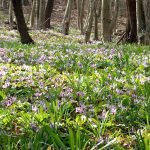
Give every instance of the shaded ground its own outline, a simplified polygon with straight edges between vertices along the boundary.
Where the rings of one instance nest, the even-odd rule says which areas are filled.
[[[62,3],[62,0],[56,0],[54,5],[54,9],[53,11],[51,23],[52,27],[53,27],[59,31],[60,31],[61,27],[61,25],[63,18],[65,10],[65,6],[66,7],[64,0]],[[125,29],[126,17],[125,10],[125,6],[123,6],[120,8],[119,15],[116,27],[115,32],[114,38],[120,38],[118,37],[122,35],[122,34]],[[77,9],[74,7],[73,6],[71,21],[71,27],[75,29],[77,29]],[[3,10],[3,13],[1,9],[0,8],[0,25],[1,27],[4,26],[3,22],[8,20],[7,17],[8,19],[8,10]],[[24,8],[24,13],[26,14],[26,18],[29,18],[29,13],[31,9],[30,7],[26,6]],[[100,26],[101,26],[100,22],[99,25]]]

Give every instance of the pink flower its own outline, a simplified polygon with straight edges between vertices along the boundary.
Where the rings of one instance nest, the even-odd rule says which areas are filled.
[[[122,57],[122,53],[120,52],[118,52],[118,58],[121,59]]]
[[[93,68],[96,68],[96,64],[91,64],[92,69]]]
[[[6,106],[8,107],[12,105],[16,100],[18,98],[10,96],[9,96],[8,95],[7,100],[5,103]]]
[[[65,97],[65,93],[63,92],[61,92],[60,95],[61,97]]]
[[[84,111],[83,107],[76,107],[76,113],[83,113]]]
[[[110,109],[111,114],[114,115],[117,113],[117,108],[115,106],[111,106]]]
[[[81,91],[78,91],[77,94],[77,96],[82,97],[86,94],[85,93]]]
[[[76,113],[84,113],[86,107],[84,106],[86,105],[81,104],[80,107],[76,107]]]
[[[103,110],[101,116],[102,119],[105,119],[106,118],[106,114],[107,114],[106,110]]]
[[[9,100],[5,102],[5,105],[8,107],[12,105],[13,104],[12,100]]]
[[[112,79],[112,75],[110,74],[108,74],[108,77],[111,81]]]
[[[40,97],[42,94],[40,92],[36,92],[34,95],[37,97]]]
[[[143,64],[144,67],[148,67],[148,62],[146,61],[144,61]]]
[[[38,110],[38,108],[37,107],[32,105],[32,110],[33,112],[37,112]]]
[[[4,85],[1,87],[5,89],[6,88],[10,86],[10,81],[8,80],[6,80]]]
[[[117,94],[122,95],[123,93],[123,91],[118,89],[116,89]]]
[[[79,68],[83,68],[83,65],[80,63],[78,63],[78,66]]]

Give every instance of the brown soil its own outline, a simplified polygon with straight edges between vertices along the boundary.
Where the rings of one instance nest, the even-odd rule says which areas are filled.
[[[52,27],[56,27],[60,28],[61,26],[61,25],[63,18],[65,10],[66,7],[65,2],[64,0],[56,0],[54,5],[54,9],[52,15],[51,23]],[[118,19],[116,27],[116,31],[115,36],[121,36],[125,29],[126,20],[125,7],[126,6],[122,6],[122,8],[120,10]],[[73,28],[77,28],[77,9],[74,7],[72,11],[71,22],[71,27]],[[6,21],[8,17],[8,10],[4,10],[6,11],[0,9],[0,26],[2,27],[3,20],[5,20]],[[25,16],[29,17],[29,12],[31,11],[31,7],[27,6],[24,6],[24,10]],[[5,12],[5,17],[1,15],[2,13],[2,11]],[[100,23],[99,24],[100,26]]]

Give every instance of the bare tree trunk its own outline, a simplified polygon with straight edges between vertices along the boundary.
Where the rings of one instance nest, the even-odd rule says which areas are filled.
[[[102,37],[104,42],[111,42],[112,38],[111,38],[113,31],[114,28],[116,24],[118,14],[118,10],[119,0],[115,0],[114,10],[113,15],[114,13],[113,17],[111,14],[112,14],[111,8],[112,10],[111,5],[111,4],[110,0],[102,0],[102,14],[101,12],[102,18]]]
[[[29,0],[23,0],[23,4],[24,6],[28,6],[29,4]]]
[[[35,22],[36,28],[37,29],[39,29],[39,23],[40,25],[39,20],[39,11],[40,1],[38,0],[36,0],[35,14],[36,20],[36,24]]]
[[[30,18],[30,26],[31,28],[34,27],[35,17],[35,10],[36,4],[36,0],[33,0],[32,4],[32,8]]]
[[[102,16],[102,37],[104,42],[112,41],[111,40],[111,35],[109,33],[109,26],[111,22],[111,18],[110,5],[110,0],[102,0],[102,14],[101,12]]]
[[[22,4],[21,0],[12,0],[13,8],[14,8],[14,12],[16,17],[18,30],[20,34],[21,40],[22,43],[25,44],[30,44],[35,42],[31,39],[31,38],[28,33],[27,28],[24,17],[22,8]]]
[[[13,27],[13,9],[12,2],[13,1],[9,0],[9,23],[11,30]]]
[[[80,22],[81,16],[80,17],[81,13],[81,9],[82,5],[81,4],[82,0],[77,0],[77,7],[78,13],[77,11],[78,15],[77,21],[78,29],[81,29],[81,20]]]
[[[64,35],[68,35],[69,33],[69,29],[71,16],[71,12],[73,4],[73,0],[68,0],[67,6],[65,12],[64,18],[62,24],[62,32]]]
[[[45,28],[44,25],[45,17],[44,19],[45,15],[45,0],[40,0],[40,4],[39,15],[39,25],[40,23],[39,27],[40,29],[44,29]]]
[[[81,33],[83,36],[84,32],[83,26],[84,12],[85,4],[85,0],[82,0],[81,5],[80,18],[80,27]]]
[[[54,4],[54,0],[48,0],[46,7],[45,14],[45,20],[44,24],[45,28],[50,28],[51,15],[53,11]]]
[[[7,9],[8,5],[7,6],[8,2],[7,0],[2,0],[2,8]]]
[[[118,14],[119,10],[119,1],[121,0],[115,0],[114,5],[114,12],[112,13],[114,13],[110,26],[110,33],[112,36],[113,32],[113,31],[116,25],[117,21]]]
[[[90,0],[90,9],[89,14],[87,27],[85,33],[85,41],[86,43],[89,42],[91,33],[93,20],[94,12],[94,6],[95,0]]]
[[[83,25],[84,12],[84,8],[85,0],[77,0],[77,6],[78,14],[78,18],[77,23],[78,21],[78,28],[80,29],[82,36],[84,34]]]
[[[96,6],[98,6],[98,0],[95,0],[94,7],[94,40],[99,40],[98,37],[98,14],[97,10],[100,8]]]
[[[143,43],[144,43],[145,34],[146,28],[145,20],[144,9],[143,2],[142,1],[144,0],[136,0],[136,10],[137,24],[137,28],[138,42],[142,44]]]
[[[145,21],[146,25],[146,30],[145,35],[144,44],[149,45],[150,43],[150,0],[143,0],[144,6]]]
[[[130,43],[137,43],[137,27],[136,12],[136,0],[126,0],[127,10],[128,21],[127,25],[126,36],[126,41]]]

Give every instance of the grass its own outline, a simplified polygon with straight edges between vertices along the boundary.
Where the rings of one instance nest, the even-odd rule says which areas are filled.
[[[24,150],[29,149],[34,150],[67,149],[76,150],[115,149],[119,150],[132,149],[149,149],[150,145],[149,143],[150,139],[149,135],[150,131],[149,125],[150,111],[150,47],[137,45],[126,45],[114,46],[110,44],[103,45],[97,42],[89,44],[82,44],[83,37],[75,34],[75,30],[71,32],[75,35],[64,36],[53,31],[47,31],[31,32],[32,37],[36,40],[36,45],[24,45],[20,44],[17,33],[14,31],[0,30],[0,121],[0,149],[8,150]]]

